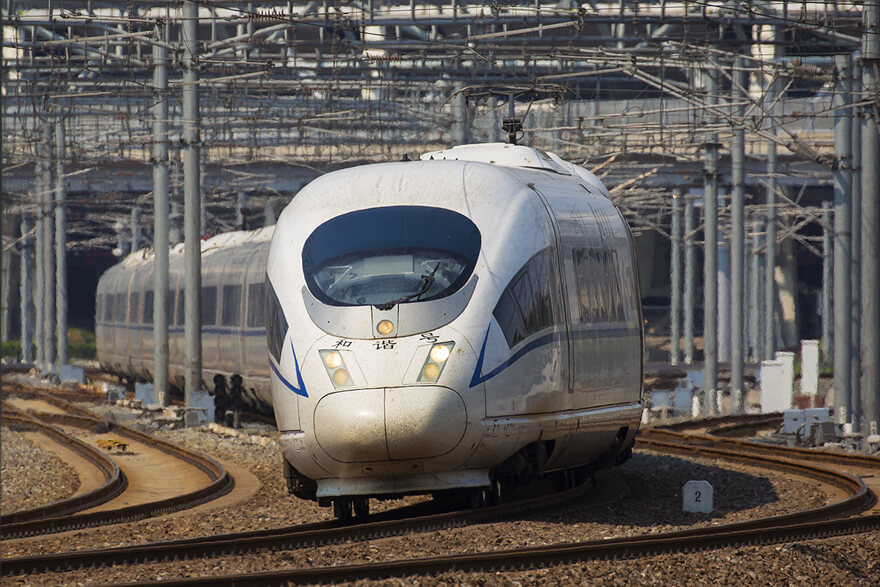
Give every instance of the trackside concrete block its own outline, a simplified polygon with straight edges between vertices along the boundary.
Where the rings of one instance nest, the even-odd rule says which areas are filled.
[[[812,396],[816,395],[818,390],[819,370],[819,340],[803,340],[801,343],[801,352],[802,366],[800,386],[800,393]]]
[[[704,480],[691,480],[686,483],[683,488],[683,511],[686,512],[711,514],[713,508],[713,488],[709,482]]]
[[[191,405],[186,408],[185,423],[186,427],[197,426],[203,422],[214,422],[214,406],[213,397],[206,391],[193,391],[191,395]]]
[[[66,364],[58,365],[56,369],[58,378],[62,382],[69,382],[84,383],[84,371],[82,367]]]
[[[785,382],[785,372],[783,362],[776,360],[769,360],[761,362],[760,397],[762,413],[767,413],[783,411],[791,406],[790,387],[786,391]]]
[[[135,383],[135,395],[136,399],[141,401],[142,405],[146,406],[154,403],[154,385],[151,383]]]

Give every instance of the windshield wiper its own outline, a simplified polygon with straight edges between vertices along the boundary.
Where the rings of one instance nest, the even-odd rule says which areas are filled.
[[[440,261],[429,274],[422,274],[421,276],[422,282],[419,288],[415,293],[407,295],[401,298],[382,304],[376,305],[377,308],[382,311],[386,311],[390,310],[396,305],[400,303],[406,302],[414,298],[419,298],[426,293],[430,289],[434,282],[434,276],[439,267],[443,263]]]

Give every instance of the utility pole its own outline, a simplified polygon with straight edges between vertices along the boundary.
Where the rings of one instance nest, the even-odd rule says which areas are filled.
[[[201,316],[200,297],[201,285],[200,158],[199,99],[198,88],[198,6],[193,0],[186,0],[183,5],[183,23],[182,27],[184,52],[183,100],[184,154],[184,220],[185,328],[185,407],[192,407],[192,393],[201,390],[202,355],[201,350]]]
[[[775,141],[768,141],[767,180],[766,202],[767,206],[767,214],[765,232],[766,255],[765,259],[764,294],[764,314],[763,347],[762,355],[765,360],[773,359],[776,351],[775,340],[775,317],[776,295],[775,273],[776,263],[776,231],[777,149]],[[768,119],[769,130],[775,134],[775,124],[773,118],[776,108],[776,93],[777,83],[775,79],[767,83],[766,98],[767,110],[770,115]]]
[[[703,147],[704,153],[704,190],[703,194],[704,226],[704,384],[705,401],[704,413],[708,415],[718,414],[717,389],[717,288],[716,282],[717,262],[717,160],[718,139],[717,133],[709,132]],[[708,70],[704,73],[705,79],[706,102],[710,105],[717,105],[717,100],[715,71]],[[715,126],[717,116],[710,115],[709,126]]]
[[[731,207],[731,309],[730,313],[731,353],[731,414],[743,413],[744,369],[743,349],[744,345],[744,263],[745,259],[744,222],[744,167],[745,149],[743,124],[744,106],[735,104],[745,101],[747,94],[747,84],[743,56],[737,55],[734,61],[733,79],[731,100],[735,105],[733,109],[733,139],[731,148],[732,182]]]
[[[829,200],[821,203],[823,211],[823,244],[822,267],[823,271],[822,288],[822,331],[823,361],[827,362],[829,357],[833,357],[833,343],[834,339],[833,324],[833,309],[832,294],[833,272],[833,217],[832,204]]]
[[[34,237],[28,235],[34,228],[33,216],[29,211],[23,211],[20,224],[22,237],[20,275],[20,304],[21,326],[22,363],[29,364],[34,362],[33,346],[34,334],[34,299],[33,294],[34,282]]]
[[[134,205],[130,212],[131,240],[130,249],[132,253],[140,249],[141,242],[140,233],[140,210],[138,205]]]
[[[62,117],[58,116],[55,122],[56,171],[55,178],[55,207],[54,212],[56,239],[56,272],[55,285],[57,353],[57,365],[68,365],[67,314],[66,243],[66,211],[64,178],[65,138],[64,121]]]
[[[880,243],[880,166],[875,163],[880,160],[880,81],[878,74],[880,67],[880,0],[865,0],[863,11],[864,29],[862,49],[862,96],[872,102],[865,107],[861,149],[862,161],[861,185],[862,193],[862,246],[865,251],[877,251]],[[862,326],[863,410],[868,435],[873,436],[880,434],[880,312],[878,307],[880,286],[880,271],[875,255],[862,255]]]
[[[680,328],[681,322],[681,259],[682,223],[681,221],[682,207],[681,202],[682,198],[679,193],[672,193],[671,235],[671,293],[670,297],[671,309],[670,364],[675,365],[679,363],[680,353],[679,349],[681,336]]]
[[[169,265],[169,179],[167,122],[168,116],[167,75],[167,49],[164,43],[165,39],[163,22],[159,21],[155,27],[157,42],[153,46],[155,103],[153,107],[153,162],[154,230],[153,243],[154,247],[153,304],[154,402],[161,406],[168,405],[169,322],[168,317]]]
[[[748,356],[755,361],[760,361],[760,349],[761,301],[762,279],[760,245],[760,235],[762,223],[755,213],[749,223],[752,231],[750,261],[750,282],[747,290],[749,294],[749,314],[747,318],[748,326]]]
[[[44,240],[43,253],[43,274],[44,288],[43,311],[44,329],[43,333],[44,363],[41,370],[51,374],[56,360],[55,345],[56,310],[55,299],[55,257],[53,215],[53,202],[51,168],[53,127],[48,116],[43,128],[44,155],[45,159],[44,172],[44,182],[45,190],[43,194],[44,212],[42,220]]]
[[[695,297],[696,253],[695,240],[694,199],[693,195],[686,195],[685,200],[685,229],[685,257],[684,262],[685,266],[684,289],[684,362],[689,365],[693,363],[694,357],[694,331]]]
[[[43,221],[44,208],[43,204],[44,194],[49,188],[45,184],[45,174],[44,145],[38,141],[35,151],[36,159],[34,181],[35,194],[34,195],[36,212],[34,216],[35,233],[34,270],[34,286],[35,290],[34,305],[35,316],[34,333],[36,344],[35,366],[37,370],[42,369],[45,362],[45,348],[44,343],[45,321],[43,317],[46,292],[44,285],[44,243],[45,237]]]
[[[834,134],[835,140],[836,165],[833,172],[834,188],[834,363],[834,387],[838,423],[842,425],[851,421],[850,383],[851,369],[851,233],[851,210],[850,206],[851,188],[850,169],[851,165],[852,127],[851,110],[842,106],[850,103],[850,59],[848,55],[837,55],[835,59],[837,82],[832,103],[835,108]]]
[[[860,434],[862,429],[861,370],[861,214],[861,133],[860,108],[853,107],[852,112],[852,123],[851,208],[851,296],[851,346],[852,350],[851,363],[851,404],[852,414],[851,421],[854,434]],[[859,96],[862,80],[861,62],[853,59],[852,96]]]

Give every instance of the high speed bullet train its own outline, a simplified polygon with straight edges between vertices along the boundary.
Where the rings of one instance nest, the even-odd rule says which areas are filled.
[[[481,502],[526,479],[555,472],[570,474],[623,462],[629,457],[642,413],[643,337],[637,263],[632,235],[601,181],[588,171],[539,149],[502,143],[461,146],[425,154],[419,160],[359,166],[326,174],[303,188],[282,213],[274,229],[216,237],[203,243],[203,332],[204,376],[241,374],[251,399],[273,406],[290,493],[330,506],[340,518],[367,513],[369,498],[423,493],[472,495]],[[98,305],[98,354],[107,368],[149,375],[152,358],[146,300],[151,298],[151,261],[134,255],[100,279]],[[171,257],[172,357],[181,357],[182,255]],[[172,367],[172,378],[183,379],[182,360]]]

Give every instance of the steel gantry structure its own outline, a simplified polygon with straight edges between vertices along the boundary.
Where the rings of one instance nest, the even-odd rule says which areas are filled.
[[[684,295],[675,294],[676,335],[684,321],[685,358],[693,360],[695,246],[704,246],[704,329],[707,412],[719,409],[718,362],[730,362],[733,411],[743,409],[743,361],[770,357],[780,344],[773,315],[782,312],[774,272],[779,265],[778,245],[791,242],[822,255],[816,238],[800,229],[811,223],[826,226],[818,201],[802,206],[804,189],[833,193],[834,301],[846,291],[876,291],[876,259],[855,249],[874,251],[877,219],[877,2],[716,2],[668,1],[472,3],[458,0],[328,2],[148,1],[7,0],[3,4],[3,108],[4,210],[22,221],[4,234],[4,249],[36,250],[36,266],[21,261],[22,284],[35,280],[40,291],[64,276],[57,259],[70,246],[106,246],[132,205],[155,200],[154,243],[164,249],[165,234],[174,233],[163,210],[184,200],[187,238],[236,223],[232,216],[204,211],[225,207],[270,194],[290,197],[296,189],[266,169],[267,163],[282,161],[318,170],[359,161],[388,159],[454,143],[502,139],[500,124],[512,95],[527,142],[598,170],[635,228],[670,238],[685,257]],[[862,422],[876,427],[878,382],[875,296],[861,295],[862,329],[845,327],[847,307],[836,305],[834,359],[854,367],[835,370],[839,415],[857,430]],[[134,179],[89,220],[67,217],[82,197],[123,167],[136,175],[151,167],[149,187]],[[46,298],[36,305],[40,361],[47,364],[57,360],[44,324],[63,320],[66,308]],[[730,244],[730,304],[719,308],[716,286],[718,242]],[[192,290],[187,315],[198,317],[197,283]],[[764,316],[745,331],[741,315]],[[859,185],[861,211],[853,212],[853,187]],[[684,206],[672,206],[672,189],[679,191]],[[686,217],[670,231],[671,213]],[[746,281],[763,295],[745,296]],[[866,393],[848,392],[859,381]],[[22,312],[21,326],[35,323]],[[865,418],[851,415],[862,404]]]

